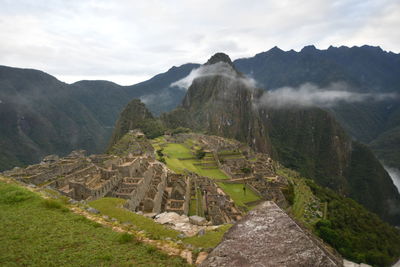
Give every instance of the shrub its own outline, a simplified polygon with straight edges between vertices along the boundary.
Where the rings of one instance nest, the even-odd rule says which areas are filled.
[[[178,127],[176,128],[171,130],[171,133],[174,134],[184,133],[188,133],[191,131],[189,130],[191,129],[182,127]]]
[[[147,252],[147,253],[151,254],[157,251],[155,247],[151,246],[147,246],[146,250]]]
[[[285,198],[291,206],[294,204],[295,195],[294,191],[294,187],[292,183],[289,183],[288,186],[282,189],[282,193],[283,193]]]
[[[118,238],[118,242],[121,244],[123,244],[131,242],[133,240],[133,236],[130,234],[126,233],[122,233]]]
[[[43,202],[42,202],[45,207],[49,209],[62,209],[63,207],[63,206],[59,201],[52,199],[44,199]]]
[[[206,153],[202,148],[197,150],[195,155],[197,159],[203,159],[205,157]]]
[[[161,158],[164,156],[163,151],[163,149],[159,149],[158,151],[157,149],[157,155]]]
[[[251,173],[251,169],[247,167],[243,167],[242,166],[241,171],[246,174],[250,174]]]

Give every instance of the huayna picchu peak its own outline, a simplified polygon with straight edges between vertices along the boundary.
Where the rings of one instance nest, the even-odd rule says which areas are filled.
[[[219,62],[223,62],[228,64],[232,66],[234,69],[234,67],[233,63],[228,55],[224,53],[220,52],[218,52],[208,59],[208,61],[204,64],[206,65],[210,65],[215,64]]]

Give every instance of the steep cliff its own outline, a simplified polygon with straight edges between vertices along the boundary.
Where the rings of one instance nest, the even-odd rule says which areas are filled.
[[[261,110],[264,125],[269,129],[269,134],[275,153],[276,158],[287,167],[297,170],[304,176],[314,179],[318,184],[328,187],[345,196],[351,197],[392,224],[398,225],[400,221],[400,196],[390,177],[368,147],[352,140],[332,115],[325,111],[317,108],[307,109],[297,109],[271,110],[266,107]]]
[[[271,148],[267,131],[262,123],[257,111],[252,108],[254,98],[258,97],[261,91],[252,87],[246,77],[234,68],[228,56],[219,53],[214,56],[203,66],[206,70],[204,75],[200,75],[194,79],[183,100],[182,105],[172,112],[162,115],[162,119],[166,126],[170,128],[181,126],[208,133],[236,139],[244,142],[262,152],[271,152]]]

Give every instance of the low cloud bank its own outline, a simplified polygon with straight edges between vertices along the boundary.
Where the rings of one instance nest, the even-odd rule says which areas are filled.
[[[219,62],[211,65],[203,65],[198,68],[192,70],[189,75],[182,79],[175,82],[170,85],[172,87],[176,86],[182,89],[187,90],[195,79],[201,77],[205,77],[217,75],[225,77],[230,79],[234,82],[238,82],[242,84],[247,87],[252,88],[256,87],[256,80],[243,76],[239,75],[230,65],[224,62]]]
[[[337,83],[333,83],[327,87],[323,88],[319,88],[319,87],[310,83],[306,83],[296,88],[290,87],[284,87],[269,91],[263,94],[256,104],[258,106],[279,109],[298,107],[302,108],[309,107],[323,107],[321,108],[331,107],[340,103],[350,103],[370,101],[379,101],[396,98],[399,96],[393,93],[363,93],[351,92],[349,87],[344,82],[339,82]]]
[[[398,169],[385,166],[384,167],[385,169],[388,173],[392,179],[393,182],[399,191],[400,193],[400,170],[398,170]]]

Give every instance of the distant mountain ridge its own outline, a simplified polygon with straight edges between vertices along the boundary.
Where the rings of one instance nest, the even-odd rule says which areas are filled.
[[[5,67],[0,68],[0,98],[1,122],[7,127],[2,127],[0,134],[3,138],[1,154],[3,159],[0,169],[6,169],[18,165],[36,162],[45,154],[54,153],[64,154],[77,147],[78,143],[85,143],[84,147],[91,152],[98,152],[104,149],[119,113],[131,98],[140,98],[155,115],[174,109],[184,99],[185,91],[176,87],[171,87],[172,83],[185,77],[194,69],[199,67],[199,64],[186,64],[178,67],[173,67],[166,72],[158,75],[147,81],[131,86],[122,86],[106,81],[82,81],[69,85],[58,81],[53,77],[42,72]],[[353,90],[373,92],[400,92],[400,54],[386,52],[378,47],[365,46],[359,47],[330,47],[325,50],[319,50],[312,46],[308,46],[299,51],[284,51],[276,47],[249,58],[239,59],[232,62],[239,71],[253,77],[262,88],[272,89],[284,86],[298,86],[306,82],[311,82],[321,87],[336,81],[343,81],[349,84]],[[39,149],[34,138],[32,142],[28,141],[30,137],[18,141],[12,136],[17,135],[16,124],[10,127],[11,120],[17,121],[16,106],[10,107],[12,102],[6,95],[16,87],[23,88],[24,92],[36,91],[36,97],[44,91],[34,89],[29,79],[41,79],[41,88],[63,88],[67,96],[58,99],[57,105],[41,104],[41,110],[46,110],[46,113],[57,113],[68,107],[70,103],[79,102],[80,109],[73,109],[68,113],[76,120],[91,121],[92,132],[76,122],[76,129],[73,142],[71,137],[63,137],[61,133],[52,133],[58,139],[50,138],[46,141],[48,148]],[[386,165],[400,169],[400,107],[398,99],[378,102],[342,104],[330,109],[341,124],[352,137],[361,142],[369,145]],[[44,136],[48,135],[43,124],[34,124]],[[57,93],[57,90],[50,90],[45,92],[45,98]],[[90,114],[91,119],[78,115],[83,109],[86,114]],[[19,79],[9,79],[18,71]],[[43,114],[37,116],[43,119],[47,116]],[[14,149],[9,143],[17,144]],[[17,99],[24,99],[23,93]],[[54,143],[60,143],[56,149]],[[36,104],[42,101],[37,99]]]
[[[312,83],[320,87],[325,87],[334,82],[346,82],[351,90],[356,92],[393,93],[400,94],[400,54],[384,51],[379,47],[365,46],[358,47],[330,47],[325,50],[319,50],[312,46],[306,46],[299,52],[291,51],[284,51],[276,47],[266,52],[260,53],[250,58],[238,59],[233,62],[238,70],[254,78],[264,88],[269,90],[287,86],[297,87],[305,83]],[[400,123],[400,98],[374,102],[347,103],[334,106],[330,110],[350,135],[361,142],[369,145],[385,164],[400,169],[400,131],[398,127]]]
[[[131,86],[122,86],[106,81],[81,81],[71,84],[63,83],[52,76],[41,71],[0,66],[0,170],[5,170],[10,168],[39,162],[45,155],[52,154],[65,155],[75,149],[84,149],[91,153],[99,153],[104,151],[111,135],[115,122],[124,106],[133,98],[142,97],[155,113],[175,107],[179,94],[183,94],[181,89],[168,87],[171,83],[188,75],[191,70],[197,66],[196,64],[186,64],[179,67],[173,67],[165,73],[158,75],[147,81]],[[157,95],[161,95],[165,101],[157,101]]]

